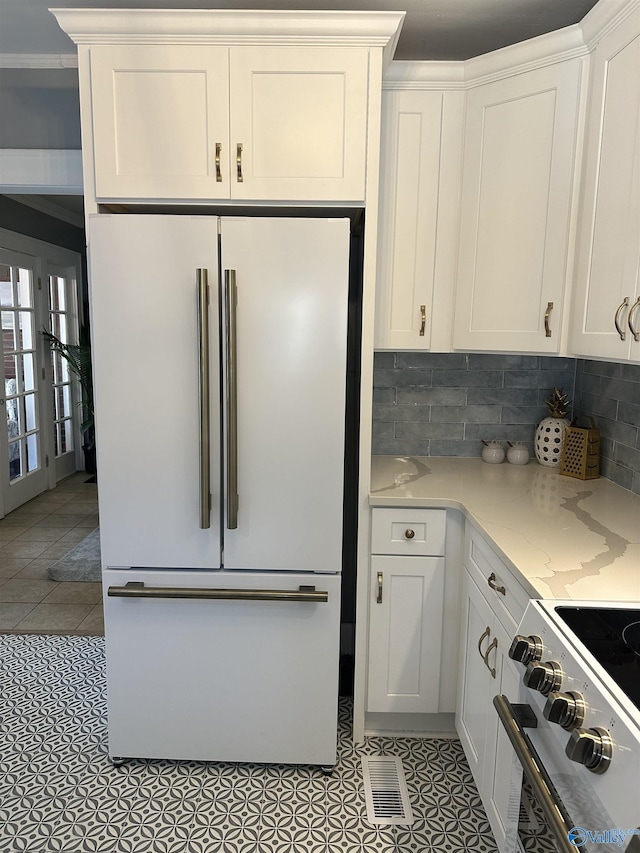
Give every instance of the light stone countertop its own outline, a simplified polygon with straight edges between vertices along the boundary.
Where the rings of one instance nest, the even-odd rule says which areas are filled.
[[[560,475],[558,469],[547,468],[532,460],[525,466],[485,463],[479,458],[373,456],[370,506],[457,509],[489,539],[531,597],[597,601],[640,601],[640,497],[603,478],[584,481]]]

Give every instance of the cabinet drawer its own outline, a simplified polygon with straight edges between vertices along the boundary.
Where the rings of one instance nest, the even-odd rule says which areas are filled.
[[[408,510],[404,508],[384,509],[372,509],[372,535],[371,550],[373,554],[384,554],[430,556],[443,556],[445,552],[446,510]]]
[[[524,612],[529,597],[506,566],[481,536],[467,524],[465,548],[465,565],[487,600],[507,631],[513,632]]]

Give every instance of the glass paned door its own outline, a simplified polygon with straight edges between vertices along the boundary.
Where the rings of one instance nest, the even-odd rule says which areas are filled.
[[[3,481],[9,485],[4,495],[4,509],[5,513],[42,491],[46,486],[41,428],[41,411],[36,326],[35,277],[33,260],[26,257],[10,259],[8,263],[0,263],[0,311],[3,346],[3,400],[6,413],[6,441],[0,461],[4,469]]]

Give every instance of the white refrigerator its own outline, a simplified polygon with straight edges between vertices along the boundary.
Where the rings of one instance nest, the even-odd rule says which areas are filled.
[[[99,499],[106,639],[109,751],[112,758],[133,757],[331,765],[335,761],[343,520],[345,402],[349,253],[349,221],[342,219],[222,217],[180,215],[100,214],[89,218],[89,251]]]

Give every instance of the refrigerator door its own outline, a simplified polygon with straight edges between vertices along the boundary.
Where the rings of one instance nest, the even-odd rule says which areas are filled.
[[[336,752],[340,598],[340,576],[316,576],[279,573],[120,571],[107,569],[104,574],[109,738],[110,756],[206,760],[213,761],[334,764]],[[314,584],[320,601],[307,591],[307,600],[255,600],[266,591],[286,594]],[[126,587],[132,580],[145,587]],[[217,597],[226,591],[230,598]]]
[[[209,217],[126,215],[90,216],[89,235],[93,350],[102,565],[121,566],[220,568],[220,461],[218,313],[217,275],[218,271],[217,220]],[[208,309],[210,344],[207,362],[211,411],[215,413],[209,428],[210,465],[205,467],[211,483],[211,511],[207,512],[206,479],[201,469],[207,448],[201,446],[200,411],[202,391],[199,377],[200,347],[197,270],[208,271],[210,297]]]
[[[233,291],[228,300],[226,346],[236,354],[222,359],[226,366],[225,386],[228,412],[223,463],[229,495],[225,505],[224,568],[326,572],[341,572],[342,548],[343,487],[349,250],[349,223],[347,219],[222,218],[222,277],[227,288],[237,288],[235,311]],[[234,502],[237,481],[237,519]]]

